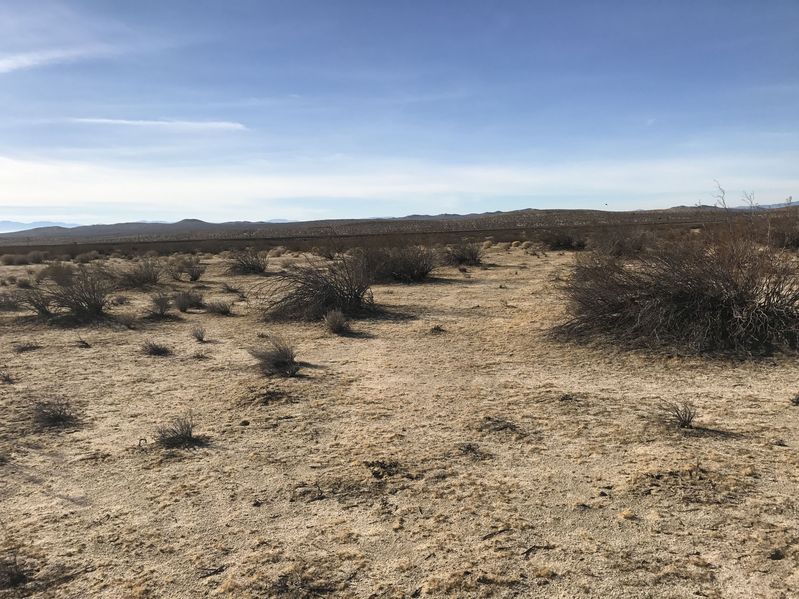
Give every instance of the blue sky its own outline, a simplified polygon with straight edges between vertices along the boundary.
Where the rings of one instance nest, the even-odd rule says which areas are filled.
[[[717,178],[734,198],[751,189],[763,205],[799,195],[799,3],[795,1],[471,1],[306,1],[4,0],[0,5],[0,220],[63,220],[81,223],[201,218],[211,221],[364,217],[560,207],[635,209],[711,202]]]

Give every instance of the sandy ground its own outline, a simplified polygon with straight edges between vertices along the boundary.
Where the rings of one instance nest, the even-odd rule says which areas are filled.
[[[2,543],[19,545],[19,559],[33,575],[30,583],[0,596],[85,597],[798,597],[797,460],[799,409],[788,400],[796,394],[799,365],[794,357],[738,362],[624,353],[558,343],[546,331],[564,317],[558,282],[574,259],[569,253],[538,258],[519,250],[490,250],[487,268],[440,269],[433,284],[375,286],[375,298],[392,316],[356,321],[354,337],[333,337],[317,324],[265,324],[247,302],[237,302],[232,318],[195,312],[170,321],[141,321],[137,330],[106,326],[64,330],[0,312],[0,362],[17,381],[0,386],[0,514]],[[265,342],[257,333],[281,333],[293,341],[305,366],[297,379],[267,379],[260,374],[247,350]],[[70,398],[79,409],[80,425],[62,432],[39,431],[31,424],[29,400],[55,396]],[[154,445],[155,427],[190,409],[207,447],[167,451]],[[699,410],[697,429],[683,433],[661,422],[659,406],[664,401],[692,401]],[[223,280],[248,289],[258,277],[227,277],[216,258],[202,281],[206,297],[233,297],[220,289]],[[161,340],[175,350],[171,357],[149,357],[139,348],[145,339]],[[132,302],[111,312],[144,314],[147,295],[127,292]],[[198,344],[189,333],[198,322],[207,328],[210,343]],[[13,343],[39,342],[39,350],[15,354]],[[0,276],[25,274],[26,267],[1,267]],[[92,347],[74,345],[79,333]]]

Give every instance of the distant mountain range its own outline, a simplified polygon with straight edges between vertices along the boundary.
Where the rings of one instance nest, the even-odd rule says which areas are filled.
[[[39,228],[57,227],[64,228],[72,228],[80,225],[69,223],[45,221],[28,222],[6,221],[4,220],[0,222],[0,233],[7,233],[32,229]]]

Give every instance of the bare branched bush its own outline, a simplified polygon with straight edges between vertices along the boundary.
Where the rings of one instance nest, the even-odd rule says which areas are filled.
[[[162,264],[157,258],[151,257],[147,257],[135,263],[126,270],[118,274],[119,280],[121,286],[129,289],[145,289],[157,285],[160,280],[163,270]]]
[[[150,296],[151,304],[150,311],[153,316],[164,318],[166,316],[171,306],[171,301],[169,295],[162,291],[160,291]]]
[[[13,351],[16,353],[25,353],[38,350],[42,347],[39,343],[27,341],[21,342],[13,344]]]
[[[41,318],[51,317],[55,308],[54,299],[50,293],[45,289],[38,287],[37,287],[20,292],[17,297],[19,304],[23,308],[28,309],[36,313]]]
[[[269,346],[265,348],[258,348],[250,350],[251,355],[257,359],[262,372],[268,376],[277,375],[288,377],[294,376],[299,370],[300,366],[296,360],[296,353],[293,345],[283,338],[278,336],[271,336],[268,340]]]
[[[595,253],[580,257],[571,278],[564,286],[569,303],[570,320],[555,330],[559,334],[578,339],[600,338],[626,346],[657,346],[692,352],[770,353],[776,349],[796,349],[799,345],[799,283],[796,270],[787,255],[760,247],[745,239],[707,246],[693,243],[665,245],[644,254],[633,265],[620,259]]]
[[[319,320],[332,310],[338,310],[351,317],[372,307],[373,299],[370,287],[371,276],[367,265],[360,255],[342,257],[324,265],[311,262],[305,265],[292,267],[273,276],[268,284],[257,291],[261,299],[265,317],[278,320]]]
[[[476,266],[482,264],[483,248],[480,244],[474,243],[461,242],[456,244],[448,246],[445,251],[444,260],[447,264],[457,266],[467,265],[472,266]]]
[[[110,301],[110,294],[113,290],[114,286],[112,279],[103,269],[95,267],[81,267],[77,271],[68,285],[57,285],[47,289],[55,305],[65,309],[78,318],[84,320],[92,320],[102,316],[105,309]]]
[[[172,354],[172,350],[167,346],[163,344],[156,342],[152,340],[146,340],[142,345],[142,350],[146,355],[163,357],[168,356]]]
[[[193,282],[199,280],[207,268],[201,264],[200,259],[196,256],[182,256],[169,260],[164,268],[171,278],[178,281],[182,280],[182,275],[186,274],[189,280]]]
[[[697,409],[691,404],[687,402],[678,403],[670,402],[666,402],[661,405],[660,409],[663,419],[669,424],[682,429],[688,429],[693,427],[693,422],[697,414]]]
[[[205,304],[205,307],[208,313],[213,314],[219,315],[228,316],[232,314],[232,304],[233,303],[219,300],[213,300],[215,301],[210,301]]]
[[[370,248],[360,250],[370,272],[372,279],[376,282],[387,282],[396,281],[405,283],[420,282],[427,278],[436,265],[435,254],[431,249],[420,246],[406,246],[402,247],[382,248]]]
[[[265,253],[258,251],[253,248],[247,248],[247,249],[234,252],[231,257],[228,263],[227,268],[228,273],[236,275],[257,274],[261,274],[265,273],[268,267],[268,257]]]
[[[197,292],[191,291],[178,291],[173,297],[174,304],[180,312],[186,312],[192,308],[203,308],[205,304],[204,305],[203,295]]]
[[[326,329],[330,332],[337,335],[348,335],[351,331],[350,323],[346,316],[339,310],[332,310],[326,314],[324,318],[324,324]]]
[[[31,406],[33,421],[40,428],[60,428],[69,426],[75,423],[77,419],[74,409],[70,401],[63,398],[50,398],[34,400]]]
[[[167,448],[187,448],[199,446],[204,444],[204,440],[194,434],[194,425],[192,412],[189,412],[183,415],[177,416],[165,425],[157,427],[155,436],[156,442],[161,446]]]

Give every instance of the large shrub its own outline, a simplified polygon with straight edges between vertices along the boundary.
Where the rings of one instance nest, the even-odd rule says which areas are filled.
[[[358,254],[337,259],[329,264],[323,265],[312,262],[301,266],[295,266],[274,275],[266,286],[258,290],[258,295],[262,298],[264,313],[268,318],[282,320],[319,320],[332,310],[338,310],[347,315],[357,314],[372,306],[372,294],[370,288],[371,277],[367,262]]]
[[[660,346],[690,352],[768,353],[776,349],[795,349],[799,343],[799,283],[796,270],[787,255],[760,247],[750,241],[738,240],[706,246],[696,243],[664,245],[645,253],[633,264],[618,258],[593,252],[578,258],[572,278],[565,284],[570,320],[557,329],[560,334],[579,339],[605,339],[624,346]]]
[[[480,244],[474,243],[461,242],[448,246],[445,251],[444,260],[447,264],[458,266],[465,265],[476,266],[482,264],[483,248]]]
[[[366,263],[374,282],[391,282],[395,281],[404,283],[419,282],[427,278],[436,265],[435,255],[431,249],[420,246],[402,246],[404,247],[372,248],[358,250]]]

